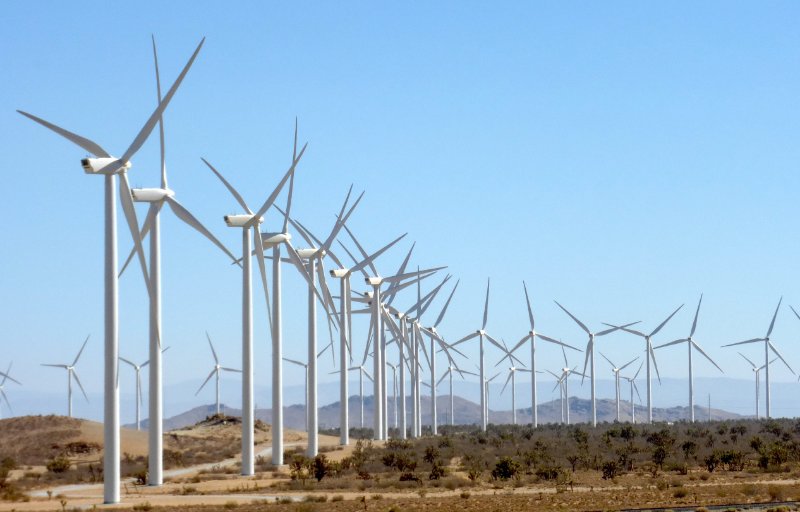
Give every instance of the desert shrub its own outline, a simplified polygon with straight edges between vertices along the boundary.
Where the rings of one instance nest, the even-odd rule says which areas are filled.
[[[745,464],[745,454],[738,450],[725,450],[719,457],[721,463],[724,464],[728,471],[743,471]]]
[[[330,470],[327,458],[324,454],[318,454],[314,459],[312,463],[313,471],[314,476],[319,483],[325,476],[329,474]]]
[[[446,475],[446,469],[440,460],[434,460],[432,464],[432,468],[429,475],[429,480],[438,480]]]
[[[768,492],[771,501],[784,501],[786,498],[786,494],[784,486],[776,485],[768,485]]]
[[[673,497],[676,498],[681,499],[679,498],[684,498],[688,495],[688,491],[684,488],[677,488],[673,493]]]
[[[153,508],[151,504],[148,502],[144,502],[142,503],[136,504],[131,508],[136,512],[149,512]]]
[[[535,474],[540,480],[544,480],[549,481],[558,479],[562,473],[562,469],[560,467],[551,465],[543,465],[536,468]]]
[[[704,458],[704,464],[709,473],[713,472],[719,465],[720,461],[719,453],[713,452]]]
[[[511,478],[518,478],[520,470],[520,464],[510,457],[506,456],[499,459],[492,470],[491,475],[493,480],[507,480]]]
[[[59,456],[50,460],[46,465],[47,470],[52,473],[58,474],[63,473],[70,469],[72,464],[70,460],[63,456]]]
[[[612,479],[616,477],[619,471],[619,463],[615,460],[610,460],[602,463],[602,478],[606,480]]]

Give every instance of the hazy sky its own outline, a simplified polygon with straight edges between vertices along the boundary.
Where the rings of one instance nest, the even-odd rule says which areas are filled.
[[[440,331],[453,341],[480,326],[486,277],[493,278],[488,331],[513,343],[528,330],[521,279],[528,281],[540,331],[584,347],[585,335],[551,301],[558,300],[594,329],[604,322],[640,321],[650,330],[682,302],[687,304],[655,340],[657,344],[687,335],[700,292],[706,293],[696,338],[730,375],[751,378],[746,364],[723,343],[764,335],[780,295],[786,297],[772,338],[796,370],[800,369],[800,323],[786,306],[800,304],[796,235],[800,115],[800,5],[788,2],[568,3],[267,3],[158,2],[115,5],[104,2],[7,2],[0,17],[0,164],[3,180],[0,307],[4,338],[0,366],[13,359],[20,379],[33,390],[63,387],[63,374],[37,365],[72,360],[86,334],[93,334],[79,369],[86,388],[102,390],[102,179],[85,175],[78,164],[85,152],[14,112],[21,108],[95,140],[117,155],[123,152],[156,105],[150,34],[157,37],[163,82],[171,83],[203,35],[207,44],[166,112],[168,170],[177,197],[236,253],[240,253],[240,231],[226,228],[221,218],[239,207],[199,159],[203,155],[218,167],[254,207],[264,200],[290,162],[294,117],[309,148],[298,170],[294,213],[319,236],[326,235],[349,185],[367,192],[350,224],[371,251],[407,230],[409,239],[379,262],[383,275],[393,273],[412,240],[417,242],[412,265],[445,265],[462,282]],[[164,342],[172,347],[165,369],[165,382],[202,381],[213,363],[203,333],[208,329],[230,366],[240,366],[240,274],[219,251],[164,210],[162,237]],[[147,304],[140,274],[133,272],[122,277],[120,304],[121,355],[146,360]],[[306,293],[300,278],[287,266],[284,284],[286,356],[305,359]],[[269,383],[269,353],[262,295],[255,287],[257,384]],[[133,186],[157,186],[157,136],[134,159],[130,179]],[[643,341],[622,333],[599,340],[598,349],[619,361],[642,355]],[[685,348],[658,351],[661,375],[686,375]],[[560,367],[560,351],[542,344],[541,366]],[[364,346],[365,317],[356,325],[358,359]],[[698,358],[696,374],[711,377],[717,370]],[[120,254],[128,252],[131,238],[120,223]],[[320,368],[321,381],[333,380],[329,357]],[[287,366],[287,380],[299,385],[303,373]],[[796,379],[784,368],[776,368],[775,380]],[[763,350],[751,345],[744,353],[763,359]],[[327,331],[320,322],[320,348],[327,342]],[[265,225],[276,228],[277,215],[270,214]],[[441,300],[432,307],[428,322],[439,312]],[[410,306],[413,293],[396,302]]]

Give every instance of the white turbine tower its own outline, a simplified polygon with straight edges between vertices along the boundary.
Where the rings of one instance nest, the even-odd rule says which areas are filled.
[[[352,362],[352,299],[350,283],[351,276],[354,272],[361,271],[365,278],[369,277],[364,269],[368,265],[375,276],[377,273],[373,261],[407,235],[402,235],[368,257],[366,253],[347,226],[343,223],[343,226],[357,246],[363,257],[360,263],[340,241],[340,244],[356,265],[350,268],[330,269],[330,276],[340,279],[340,331],[340,359],[344,367],[347,361]],[[340,378],[340,403],[344,404],[340,411],[340,445],[349,445],[349,413],[347,404],[349,400],[347,373],[342,371]]]
[[[680,339],[654,347],[654,349],[657,349],[672,345],[683,343],[687,343],[688,351],[689,392],[689,402],[690,422],[695,422],[694,399],[693,374],[693,349],[695,349],[713,364],[720,372],[724,374],[724,372],[706,353],[693,338],[696,329],[699,312],[702,301],[702,293],[696,311],[689,337],[688,338]]]
[[[582,373],[582,381],[585,377],[587,363],[589,367],[591,375],[590,379],[591,387],[591,402],[592,418],[591,422],[593,427],[597,425],[596,402],[595,372],[594,343],[595,338],[609,334],[623,327],[612,326],[611,328],[598,332],[591,332],[586,325],[579,320],[559,303],[556,300],[555,302],[560,308],[577,323],[580,328],[588,335],[588,339],[584,367]],[[635,322],[624,325],[626,328],[639,322]]]
[[[264,243],[258,226],[263,220],[263,216],[273,205],[285,184],[292,176],[307,147],[307,142],[293,160],[292,164],[268,198],[257,212],[253,213],[237,190],[204,158],[203,161],[219,179],[246,213],[242,214],[223,216],[227,227],[242,229],[242,389],[242,452],[241,475],[250,476],[255,472],[254,434],[255,420],[253,389],[254,375],[252,300],[251,239],[251,232],[266,302],[267,317],[272,328],[272,316],[264,257]]]
[[[104,197],[105,208],[104,221],[105,226],[104,269],[104,442],[104,503],[110,504],[120,502],[120,437],[118,379],[118,300],[116,211],[115,192],[117,177],[119,175],[119,191],[122,208],[139,257],[148,293],[152,301],[152,290],[138,228],[135,210],[126,172],[131,166],[131,159],[143,145],[160,119],[203,45],[204,39],[200,43],[174,83],[127,149],[120,158],[115,158],[98,144],[86,138],[66,130],[25,112],[18,112],[64,137],[93,155],[80,161],[86,174],[105,176]]]
[[[42,364],[42,366],[61,368],[67,370],[67,376],[68,384],[67,388],[68,404],[68,417],[72,417],[72,380],[75,380],[82,392],[88,404],[88,397],[78,377],[75,367],[89,339],[88,335],[78,353],[71,364]]]
[[[161,286],[160,212],[165,202],[177,217],[211,241],[233,260],[235,259],[232,253],[182,205],[174,198],[175,192],[169,188],[165,160],[165,141],[163,115],[159,120],[161,182],[159,188],[135,188],[130,191],[134,202],[149,204],[148,212],[140,234],[141,241],[150,234],[150,282],[149,323],[149,408],[148,435],[149,452],[148,485],[159,486],[163,484],[163,400],[161,354],[162,333]],[[155,41],[153,36],[153,46],[158,102],[161,102],[160,76]],[[138,246],[134,245],[119,274],[121,276],[136,253]]]
[[[762,342],[764,343],[765,364],[765,386],[766,404],[765,415],[767,419],[771,419],[770,372],[770,350],[782,361],[793,374],[795,373],[783,357],[777,350],[770,340],[770,336],[774,327],[777,315],[782,301],[782,296],[777,306],[766,334],[763,338],[756,338],[739,342],[723,345],[723,347]]]
[[[515,425],[517,424],[516,393],[516,387],[515,376],[517,371],[526,372],[530,373],[532,371],[526,368],[517,367],[513,365],[507,369],[509,370],[508,376],[502,389],[501,394],[504,392],[510,380],[511,383],[511,389],[512,411],[512,424]]]
[[[398,427],[398,403],[397,398],[398,386],[397,375],[398,365],[387,362],[386,361],[386,365],[392,369],[392,376],[393,408],[394,418],[393,427],[396,431]]]
[[[447,370],[437,382],[435,386],[439,386],[443,380],[447,377],[449,378],[449,426],[455,426],[454,417],[454,405],[453,382],[453,371],[461,372],[458,367],[451,363],[448,367]]]
[[[624,331],[642,338],[645,340],[645,354],[646,376],[646,388],[648,415],[648,423],[653,423],[652,404],[652,383],[650,367],[652,362],[658,379],[660,384],[660,376],[655,356],[654,348],[652,344],[652,337],[658,333],[668,322],[683,306],[683,304],[675,310],[660,324],[651,332],[647,334],[637,330],[629,329],[630,324],[617,327]],[[614,327],[612,324],[604,324]]]
[[[13,414],[13,410],[4,389],[5,384],[9,380],[21,386],[21,383],[12,377],[10,376],[12,364],[10,362],[6,371],[7,372],[0,372],[0,376],[2,376],[2,381],[0,381],[0,419],[2,419],[2,399],[4,399],[9,410],[9,412]]]
[[[486,379],[484,385],[484,393],[485,415],[487,423],[488,425],[489,421],[489,416],[490,412],[489,399],[490,396],[489,391],[489,384],[499,376],[500,376],[501,372],[498,372],[490,378]]]
[[[141,429],[141,414],[140,407],[143,401],[141,379],[141,370],[150,364],[150,360],[148,360],[143,363],[138,365],[127,359],[120,356],[119,359],[132,367],[135,372],[135,407],[136,429],[137,431]],[[152,422],[149,422],[148,429],[153,428]],[[160,351],[161,353],[165,352],[170,347],[167,347]]]
[[[215,376],[216,391],[215,396],[216,410],[216,414],[220,415],[220,375],[222,371],[241,373],[243,372],[240,370],[227,367],[223,367],[220,363],[218,356],[214,348],[210,337],[206,331],[208,342],[214,358],[215,362],[214,366],[205,381],[201,385],[195,394],[196,397],[213,376]]]
[[[750,364],[755,377],[755,416],[756,420],[760,419],[759,405],[760,393],[760,377],[759,375],[760,371],[764,369],[766,365],[759,367],[748,358],[740,352],[737,353],[743,358]],[[774,359],[770,361],[770,365],[771,364],[778,359],[774,357]]]
[[[481,409],[482,413],[481,422],[481,430],[486,431],[488,420],[488,416],[487,395],[484,391],[484,386],[486,386],[485,371],[484,337],[498,348],[503,350],[503,346],[486,332],[486,327],[488,320],[488,310],[489,298],[490,280],[487,278],[487,284],[483,317],[481,328],[474,332],[465,336],[451,345],[452,347],[477,337],[479,340],[479,379],[481,387]]]
[[[628,366],[640,358],[637,357],[630,361],[619,367],[601,352],[600,354],[611,366],[615,381],[616,412],[616,421],[621,422],[620,413],[621,394],[620,379],[620,372]]]
[[[580,352],[580,350],[572,346],[565,344],[560,341],[540,333],[535,330],[535,321],[531,306],[526,284],[523,280],[523,284],[526,300],[526,302],[530,325],[530,331],[514,347],[510,352],[513,353],[524,345],[527,341],[531,341],[531,365],[530,369],[532,378],[531,387],[532,419],[532,424],[534,428],[538,427],[538,404],[536,374],[536,339],[537,337],[545,341]]]
[[[580,375],[583,379],[587,376],[583,373],[575,371],[577,367],[570,368],[564,348],[562,346],[562,354],[564,362],[564,366],[561,370],[561,374],[560,376],[548,370],[547,371],[557,379],[557,382],[553,389],[559,386],[561,394],[562,422],[566,422],[568,426],[570,423],[569,394],[568,379],[571,374]]]
[[[639,374],[644,364],[643,362],[642,362],[633,377],[628,377],[622,376],[620,377],[628,381],[630,389],[631,418],[631,423],[636,424],[635,413],[634,390],[638,397],[641,404],[641,397],[637,388],[635,381]]]
[[[301,367],[304,369],[304,389],[305,427],[306,432],[308,432],[308,411],[309,389],[309,380],[308,371],[309,365],[300,361],[283,357],[283,361],[285,361]]]
[[[361,365],[348,368],[348,371],[359,371],[359,386],[360,408],[360,428],[363,429],[364,427],[364,397],[363,376],[367,375],[366,376],[371,382],[373,379],[364,366],[364,361]]]

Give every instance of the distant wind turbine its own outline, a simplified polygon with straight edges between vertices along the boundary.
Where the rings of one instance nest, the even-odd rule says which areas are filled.
[[[127,359],[120,356],[119,359],[132,367],[135,372],[135,393],[136,397],[135,399],[136,407],[135,405],[136,429],[137,431],[141,429],[141,414],[140,407],[143,401],[141,379],[141,375],[140,373],[142,369],[150,364],[150,360],[145,361],[144,363],[138,365]],[[161,350],[162,354],[167,351],[169,347],[167,347]],[[153,428],[152,420],[151,419],[148,429]]]
[[[621,392],[620,383],[620,372],[628,366],[640,358],[637,357],[630,361],[619,367],[601,352],[600,354],[611,366],[615,381],[616,409],[616,421],[621,422],[620,413]]]
[[[71,364],[42,364],[42,366],[61,368],[67,370],[67,376],[68,384],[67,388],[68,400],[68,417],[72,417],[73,413],[72,408],[72,380],[75,380],[82,392],[88,404],[88,397],[78,377],[75,367],[89,339],[88,335],[81,348]]]
[[[212,376],[216,376],[216,414],[220,414],[220,375],[221,371],[233,372],[238,373],[242,373],[242,370],[221,366],[220,362],[210,337],[206,331],[207,339],[215,361],[215,364],[208,376],[197,391],[195,395],[196,397],[199,393],[212,377]]]
[[[751,366],[754,373],[755,379],[755,416],[758,421],[760,413],[759,410],[760,388],[760,378],[759,374],[761,370],[765,369],[766,365],[759,367],[748,358],[740,352],[737,353],[748,362]],[[770,365],[771,364],[778,359],[776,357],[770,361]]]
[[[7,370],[4,372],[0,372],[0,376],[2,376],[2,381],[0,381],[0,398],[4,399],[10,411],[13,415],[13,410],[4,389],[5,384],[9,380],[19,385],[22,384],[11,376],[10,377],[11,369],[13,363],[9,363]],[[0,419],[2,419],[2,407],[0,407],[0,415]],[[0,400],[0,406],[2,405],[2,400]]]

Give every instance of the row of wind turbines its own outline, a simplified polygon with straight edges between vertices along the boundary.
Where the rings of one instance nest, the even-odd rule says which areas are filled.
[[[22,115],[47,128],[92,154],[80,161],[85,174],[104,176],[104,227],[104,502],[116,503],[120,501],[119,390],[119,361],[129,363],[136,372],[136,390],[141,390],[140,370],[148,366],[149,464],[148,484],[157,486],[163,483],[162,438],[163,433],[162,372],[163,339],[161,298],[160,213],[165,203],[177,217],[216,246],[227,268],[232,262],[241,272],[242,313],[241,324],[242,360],[240,370],[222,366],[209,339],[216,364],[200,389],[216,375],[218,388],[220,371],[234,371],[242,375],[242,417],[241,474],[254,475],[254,378],[253,321],[265,317],[270,327],[273,428],[272,463],[283,465],[283,374],[282,269],[284,264],[303,278],[308,294],[307,360],[289,362],[303,366],[306,373],[308,456],[318,453],[318,359],[322,351],[339,349],[340,444],[349,444],[348,372],[359,371],[362,398],[361,419],[363,425],[363,375],[371,380],[374,405],[372,430],[376,441],[389,438],[388,369],[392,369],[392,381],[399,384],[399,410],[395,407],[395,424],[400,438],[422,436],[421,398],[424,372],[430,377],[432,432],[437,433],[436,385],[449,376],[452,420],[452,375],[470,373],[460,368],[453,356],[464,356],[457,346],[476,341],[479,350],[478,373],[480,388],[481,428],[486,429],[488,421],[488,383],[499,376],[487,377],[486,346],[498,349],[512,365],[508,376],[514,392],[516,371],[529,371],[536,376],[536,339],[578,352],[577,348],[536,331],[527,287],[523,282],[531,330],[511,348],[487,332],[490,284],[488,280],[481,327],[450,344],[438,330],[459,284],[454,285],[433,324],[421,320],[452,277],[448,275],[423,296],[421,285],[446,267],[409,268],[413,244],[396,272],[385,277],[376,268],[376,260],[406,237],[402,235],[369,254],[346,224],[363,197],[363,193],[351,203],[352,185],[327,236],[321,239],[292,215],[292,197],[296,172],[308,144],[298,150],[296,122],[291,163],[259,208],[251,208],[240,193],[207,158],[201,159],[231,195],[242,213],[222,216],[226,226],[241,231],[241,252],[237,257],[178,201],[168,183],[165,160],[164,114],[202,48],[202,40],[163,97],[156,48],[153,38],[157,105],[129,146],[118,159],[95,142],[21,110]],[[120,357],[118,334],[118,290],[121,274],[134,259],[138,262],[149,300],[149,360],[139,366]],[[593,331],[565,308],[558,304],[588,336],[582,377],[591,379],[592,425],[596,424],[594,339],[620,330],[645,339],[648,421],[652,421],[651,364],[658,373],[653,350],[680,342],[688,345],[691,382],[693,349],[711,360],[693,339],[700,304],[689,337],[653,348],[651,340],[680,308],[648,334],[631,328],[639,322],[606,325],[601,331]],[[133,158],[158,125],[160,152],[160,178],[158,187],[131,189],[127,175]],[[120,271],[118,264],[117,229],[117,193],[134,247]],[[370,318],[362,357],[357,358],[352,318],[356,313]],[[253,310],[253,258],[256,263],[266,310],[255,316]],[[332,343],[321,351],[318,346],[318,304]],[[767,359],[771,350],[786,363],[769,340],[777,310],[766,336],[740,343],[764,343]],[[83,347],[71,365],[53,365],[67,369],[70,405],[72,379],[85,393],[74,369]],[[566,362],[556,382],[567,398],[570,367]],[[531,379],[533,425],[538,427],[536,378]],[[530,348],[530,365],[527,369],[515,353],[527,344]],[[439,377],[435,360],[442,352],[449,362],[446,371]],[[138,220],[135,203],[146,203],[149,209],[141,226]],[[353,291],[352,276],[363,276],[366,292]],[[339,279],[338,296],[330,292],[327,279]],[[279,229],[261,231],[270,214]],[[399,295],[407,298],[415,287],[409,307],[400,307]],[[287,188],[285,208],[277,207],[276,200]],[[769,368],[766,364],[767,413],[769,417]],[[304,247],[294,248],[294,234],[300,237]],[[630,363],[614,369],[617,379]],[[351,248],[338,238],[347,232]],[[144,242],[149,237],[149,256],[145,255]],[[694,399],[690,384],[690,411]],[[338,348],[334,341],[334,332],[338,333]],[[393,386],[396,405],[398,386]],[[366,368],[371,359],[371,376]],[[411,397],[408,411],[405,397]]]

